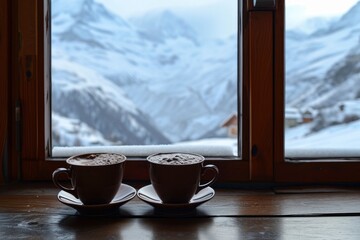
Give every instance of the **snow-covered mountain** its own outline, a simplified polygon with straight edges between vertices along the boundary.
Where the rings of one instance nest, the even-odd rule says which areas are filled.
[[[360,84],[354,84],[359,78],[359,72],[357,66],[357,60],[360,44],[360,1],[336,22],[332,24],[326,29],[321,28],[310,35],[305,35],[302,33],[291,32],[287,34],[286,45],[286,102],[288,106],[301,108],[306,107],[323,107],[326,105],[332,105],[335,101],[352,99],[360,89]],[[347,88],[354,93],[346,94],[340,93]],[[348,97],[346,99],[341,98]]]
[[[197,35],[194,29],[190,25],[180,18],[175,15],[169,10],[165,10],[163,11],[154,11],[146,13],[144,16],[129,19],[130,21],[139,31],[143,37],[155,42],[157,41],[163,43],[166,39],[173,38],[187,38],[197,44]]]
[[[118,70],[115,64],[132,65],[127,59],[115,54],[124,50],[123,44],[117,44],[113,40],[128,41],[136,39],[137,35],[125,21],[107,11],[102,5],[90,0],[79,2],[69,1],[67,8],[62,1],[54,1],[53,9],[62,9],[58,12],[53,12],[53,25],[52,44],[53,48],[52,57],[53,102],[52,107],[54,113],[66,118],[76,119],[102,134],[101,139],[118,144],[148,144],[153,143],[160,144],[169,143],[168,139],[159,131],[147,114],[138,109],[122,88],[104,76],[108,71]],[[53,125],[54,132],[61,132],[61,124]],[[114,39],[112,31],[116,30],[117,34]],[[97,144],[104,144],[104,141],[98,141]],[[62,143],[55,140],[54,145]],[[84,144],[88,141],[80,139]],[[122,39],[121,34],[127,37]]]
[[[125,19],[113,13],[94,0],[52,0],[52,76],[53,86],[54,136],[62,136],[54,138],[54,145],[66,145],[65,141],[56,139],[76,139],[77,144],[157,144],[216,137],[226,137],[225,129],[220,129],[220,124],[237,109],[237,35],[219,40],[200,41],[196,32],[186,20],[177,16],[169,10],[152,12],[132,19]],[[306,137],[319,133],[323,134],[327,127],[346,124],[357,120],[360,115],[357,107],[346,108],[351,112],[342,113],[334,120],[333,115],[343,106],[351,106],[360,99],[360,1],[343,16],[333,21],[315,19],[307,22],[307,26],[286,33],[286,106],[302,109],[311,109],[315,118],[313,122],[305,126],[299,126],[305,129],[300,135],[288,132],[287,136]],[[98,141],[92,140],[79,142],[75,134],[93,139],[98,136]]]
[[[296,32],[300,32],[304,34],[311,34],[317,31],[328,29],[330,25],[334,23],[338,19],[331,17],[328,18],[324,17],[314,17],[307,19],[295,27],[293,28],[296,29]]]
[[[237,40],[235,36],[221,41],[198,42],[196,33],[186,22],[169,11],[147,13],[145,16],[128,21],[110,12],[102,5],[92,0],[70,1],[53,0],[52,25],[52,52],[53,110],[58,119],[77,119],[102,134],[104,140],[119,144],[158,144],[199,138],[213,132],[212,137],[225,136],[225,130],[218,131],[220,123],[236,110],[237,76]],[[60,132],[59,128],[53,127],[54,132]]]
[[[339,134],[344,134],[339,137],[338,147],[342,147],[342,143],[346,145],[348,142],[339,141],[345,137],[345,133],[353,132],[359,135],[358,123],[360,116],[360,108],[355,106],[359,104],[360,96],[360,1],[345,14],[326,28],[322,27],[308,35],[301,32],[291,31],[286,34],[286,103],[288,107],[294,107],[304,110],[311,110],[315,118],[313,122],[287,130],[288,146],[314,146],[314,139],[318,142],[322,140],[326,147],[326,142],[330,140],[328,136],[330,131],[335,131]],[[328,145],[335,146],[334,140]],[[352,143],[356,144],[359,142],[353,141]]]

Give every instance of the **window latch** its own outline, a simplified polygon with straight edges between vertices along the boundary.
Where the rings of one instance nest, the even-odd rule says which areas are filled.
[[[277,0],[253,0],[253,9],[256,10],[271,10],[275,9],[276,4],[275,1]]]
[[[258,153],[258,149],[257,145],[253,145],[251,151],[251,153],[252,157],[256,157]]]

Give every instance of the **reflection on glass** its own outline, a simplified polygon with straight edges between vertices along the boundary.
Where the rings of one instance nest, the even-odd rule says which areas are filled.
[[[349,150],[359,148],[360,144],[360,2],[357,0],[337,1],[286,0],[286,94],[285,127],[286,150],[309,149]]]
[[[237,120],[238,57],[237,45],[238,13],[236,0],[167,1],[153,0],[146,1],[66,0],[52,0],[52,132],[53,146],[131,145],[160,144],[199,141],[237,145]]]

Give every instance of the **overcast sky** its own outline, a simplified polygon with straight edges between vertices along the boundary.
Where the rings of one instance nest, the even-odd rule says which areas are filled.
[[[293,28],[300,24],[306,19],[314,17],[324,17],[329,18],[334,17],[338,17],[348,11],[352,6],[356,4],[359,0],[286,0],[286,28]]]
[[[125,18],[136,16],[140,16],[148,11],[169,9],[189,23],[201,36],[208,37],[226,37],[237,32],[237,4],[238,0],[95,0],[104,4],[112,11]],[[340,16],[351,8],[358,0],[286,0],[286,24],[287,28],[293,28],[300,24],[305,20],[312,17],[327,17],[327,18]]]
[[[147,12],[157,10],[163,10],[167,9],[171,11],[182,18],[188,23],[203,37],[226,37],[237,32],[237,0],[95,0],[102,3],[107,6],[107,8],[125,18],[136,16],[140,16]]]

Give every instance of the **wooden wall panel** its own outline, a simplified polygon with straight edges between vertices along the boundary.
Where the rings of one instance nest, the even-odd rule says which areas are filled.
[[[10,73],[10,44],[9,37],[10,39],[9,18],[9,6],[8,1],[0,1],[0,53],[1,51],[0,58],[0,184],[4,183],[3,174],[3,156],[5,149],[5,143],[7,138],[8,130],[8,85]]]
[[[31,107],[36,105],[38,91],[37,90],[37,47],[36,38],[37,34],[36,17],[36,0],[19,0],[19,6],[18,11],[19,21],[18,25],[20,38],[19,61],[20,75],[19,77],[20,81],[20,88],[21,112],[22,130],[23,134],[22,141],[22,145],[32,146],[30,147],[22,147],[22,157],[27,159],[36,157],[36,144],[38,140],[38,136],[33,134],[33,130],[37,125],[37,121],[36,114],[32,114],[38,109]]]

